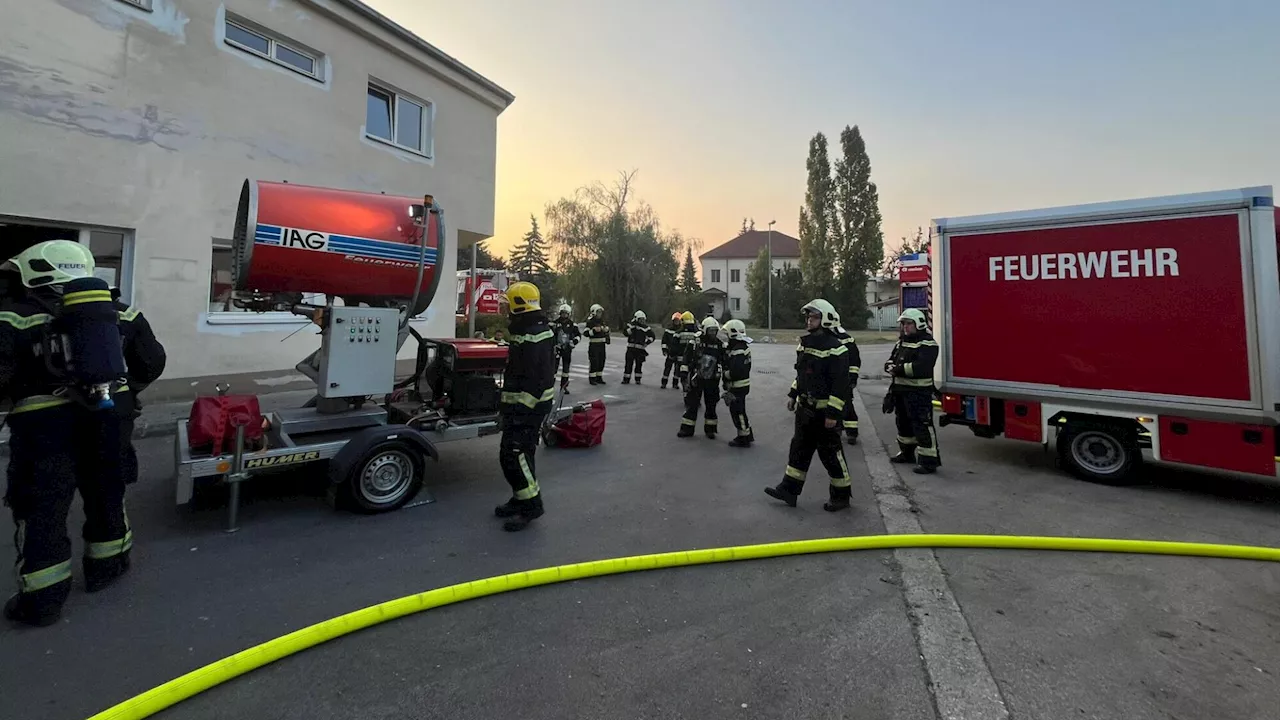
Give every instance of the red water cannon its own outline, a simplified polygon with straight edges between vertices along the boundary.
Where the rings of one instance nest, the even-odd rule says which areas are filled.
[[[440,262],[446,251],[443,212],[430,194],[419,198],[305,186],[290,183],[246,180],[241,192],[234,230],[232,276],[238,306],[257,311],[292,310],[302,302],[302,293],[322,293],[349,306],[364,304],[373,307],[405,307],[409,317],[420,314],[432,302],[441,279]]]

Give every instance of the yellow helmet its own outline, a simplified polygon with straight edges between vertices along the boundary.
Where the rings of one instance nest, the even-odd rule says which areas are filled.
[[[687,324],[695,322],[695,318],[691,311],[684,311],[680,316],[681,321]]]
[[[537,287],[530,282],[520,281],[511,284],[507,289],[506,294],[511,314],[522,314],[540,309],[540,293]]]
[[[78,278],[92,277],[95,267],[94,260],[89,248],[79,243],[67,240],[52,240],[39,243],[28,248],[4,263],[3,269],[14,270],[20,274],[23,285],[32,288],[54,285],[61,285]]]

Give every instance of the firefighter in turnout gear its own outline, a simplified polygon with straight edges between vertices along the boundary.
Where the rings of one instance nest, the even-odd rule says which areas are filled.
[[[662,351],[664,358],[664,364],[661,381],[661,388],[666,389],[669,379],[673,380],[673,388],[680,389],[680,378],[678,371],[672,379],[673,372],[677,370],[680,354],[681,313],[677,312],[671,316],[669,327],[665,328],[661,343]]]
[[[900,452],[890,459],[897,464],[916,463],[914,472],[918,474],[932,474],[941,465],[936,433],[933,422],[934,368],[940,349],[928,330],[924,312],[913,308],[904,311],[899,317],[900,337],[884,367],[885,373],[892,378],[889,394],[885,404],[887,412],[890,408],[895,415]]]
[[[635,384],[641,384],[643,374],[642,367],[648,355],[647,347],[655,341],[655,332],[648,326],[646,313],[638,309],[632,319],[625,328],[628,344],[625,355],[625,364],[622,384],[629,384],[634,370]]]
[[[581,333],[571,317],[571,307],[566,304],[560,306],[556,320],[552,322],[551,326],[555,336],[555,350],[559,363],[559,378],[560,386],[565,394],[569,394],[568,386],[569,384],[572,353],[580,341]]]
[[[716,410],[720,394],[720,384],[726,356],[724,343],[718,337],[720,329],[718,322],[711,316],[701,322],[702,333],[686,348],[685,363],[689,369],[685,386],[685,411],[677,437],[692,437],[696,426],[699,404],[706,404],[703,426],[706,438],[715,439],[718,427],[718,420]]]
[[[824,504],[824,510],[834,512],[850,508],[851,481],[840,438],[840,427],[843,420],[849,375],[848,349],[834,334],[841,321],[834,307],[826,300],[816,299],[803,307],[808,332],[797,345],[796,378],[788,395],[787,409],[795,413],[795,429],[790,448],[784,479],[777,486],[764,489],[767,494],[795,508],[815,451],[830,476],[829,501]]]
[[[551,410],[555,394],[554,333],[540,307],[540,293],[530,282],[515,282],[506,290],[510,313],[508,358],[504,373],[499,409],[502,432],[499,453],[500,466],[513,494],[510,500],[495,509],[495,515],[506,519],[502,529],[509,531],[523,530],[535,519],[544,515],[543,503],[535,473],[535,455],[543,419]]]
[[[146,341],[135,334],[121,336],[121,316],[136,322],[137,312],[120,312],[106,284],[93,276],[94,261],[86,246],[57,239],[34,245],[3,265],[4,283],[10,291],[0,302],[0,397],[12,403],[8,419],[11,435],[6,502],[15,517],[19,592],[4,605],[4,616],[14,622],[43,627],[57,622],[71,588],[72,550],[65,523],[78,489],[85,513],[83,571],[87,591],[96,593],[128,571],[132,536],[124,506],[129,449],[122,430],[122,412],[131,414],[137,403],[131,398],[128,376],[132,371],[144,383],[157,377],[163,369],[163,348],[138,346]],[[107,372],[115,379],[99,382]]]
[[[736,437],[728,444],[741,448],[750,447],[754,440],[754,435],[746,413],[746,398],[750,388],[750,377],[752,362],[750,347],[751,340],[746,334],[745,324],[740,320],[733,319],[725,323],[724,330],[728,338],[727,349],[727,357],[723,379],[724,393],[723,397],[736,430]]]
[[[586,322],[586,330],[585,334],[589,342],[588,352],[589,370],[589,384],[594,385],[606,384],[603,378],[603,373],[606,357],[605,345],[610,344],[610,328],[605,324],[603,307],[598,304],[593,304],[590,309],[590,316]]]
[[[858,438],[858,417],[853,400],[859,378],[861,358],[859,349],[855,339],[842,326],[835,329],[836,338],[847,348],[849,359],[849,384],[848,393],[845,399],[845,414],[843,420],[843,428],[847,441],[851,445],[857,444]]]
[[[677,347],[678,351],[677,378],[679,382],[687,391],[689,379],[690,369],[687,359],[693,351],[698,342],[700,334],[696,320],[690,311],[686,311],[681,314],[681,329],[678,334],[678,342]]]

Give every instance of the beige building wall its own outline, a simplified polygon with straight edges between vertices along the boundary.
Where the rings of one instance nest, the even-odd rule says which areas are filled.
[[[6,3],[0,30],[0,223],[61,223],[80,231],[83,241],[108,245],[117,236],[125,241],[117,279],[128,300],[145,312],[170,355],[165,379],[192,388],[194,379],[240,377],[239,392],[264,391],[296,381],[292,366],[318,346],[314,331],[290,316],[211,312],[210,287],[215,242],[231,237],[239,191],[247,178],[414,196],[432,194],[445,210],[448,246],[437,269],[444,275],[435,302],[416,325],[425,336],[453,336],[455,248],[493,235],[497,117],[513,98],[503,90],[352,0],[36,0]],[[425,153],[414,153],[365,137],[367,90],[371,79],[429,107]],[[314,77],[226,42],[228,18],[316,58]]]

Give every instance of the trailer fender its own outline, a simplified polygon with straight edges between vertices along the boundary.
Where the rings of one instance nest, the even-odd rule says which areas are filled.
[[[360,431],[349,440],[331,460],[328,475],[329,485],[335,486],[343,482],[358,463],[378,444],[389,441],[397,441],[406,442],[420,449],[423,454],[437,462],[439,458],[438,449],[420,432],[403,425],[370,427]]]

